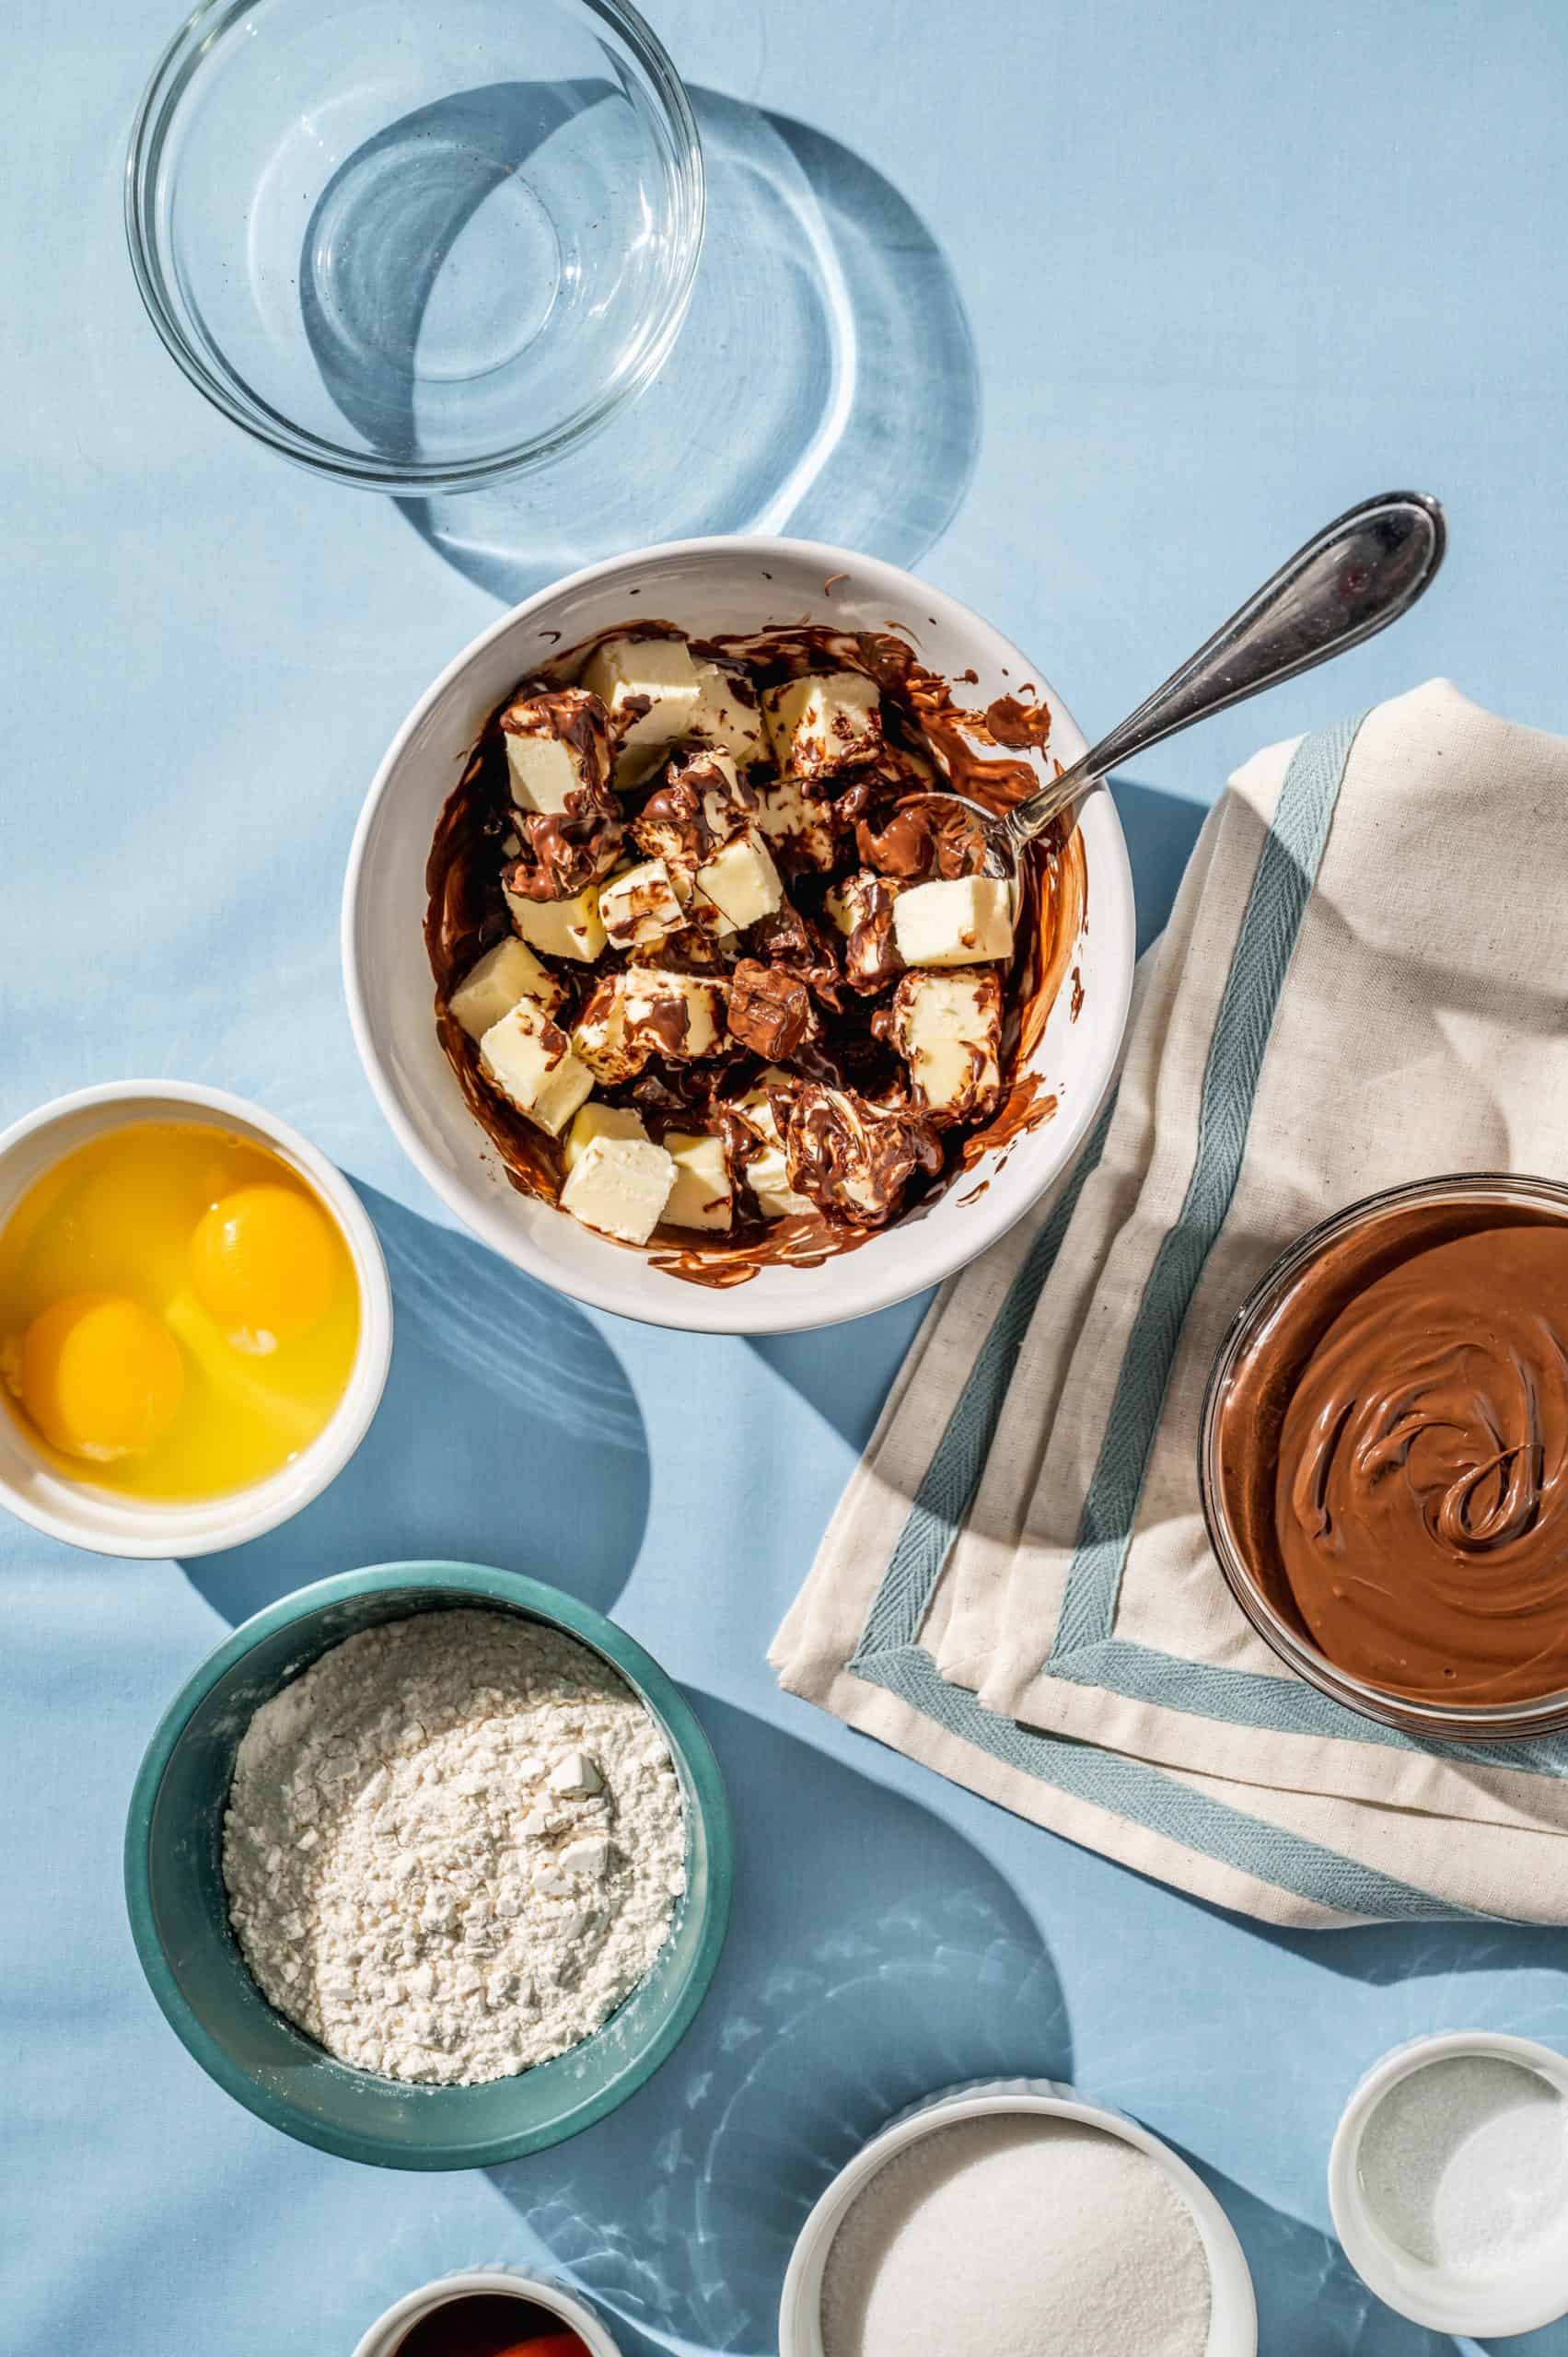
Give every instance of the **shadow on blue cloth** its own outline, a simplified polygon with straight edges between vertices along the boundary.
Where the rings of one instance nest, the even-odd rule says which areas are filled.
[[[833,540],[909,565],[928,551],[953,515],[972,473],[980,433],[980,384],[970,335],[951,273],[930,231],[891,184],[854,152],[807,126],[700,87],[690,93],[703,136],[709,187],[708,231],[693,305],[674,351],[655,384],[584,445],[510,485],[400,505],[419,535],[459,571],[508,603],[598,557],[672,538],[749,529]],[[482,203],[596,88],[509,82],[458,93],[392,125],[346,160],[315,209],[299,265],[305,323],[324,383],[343,414],[384,451],[419,455],[411,372],[388,354],[412,354],[443,256]],[[380,204],[402,188],[408,200],[369,237],[324,237],[323,227],[359,197]],[[365,281],[318,288],[318,263],[353,247]],[[384,168],[416,148],[422,170],[400,178]],[[450,154],[454,168],[444,177],[429,161]]]
[[[1110,781],[1112,797],[1124,830],[1133,877],[1137,925],[1136,950],[1140,958],[1164,929],[1208,809],[1205,806],[1119,776]]]
[[[307,1581],[361,1565],[424,1556],[471,1560],[525,1571],[565,1587],[603,1611],[613,1608],[641,1546],[649,1501],[649,1465],[642,1418],[624,1372],[600,1331],[569,1300],[535,1283],[469,1237],[439,1226],[356,1180],[383,1244],[394,1293],[394,1356],[381,1408],[360,1450],[334,1484],[291,1523],[242,1547],[185,1563],[192,1584],[234,1623]]]
[[[488,2172],[550,2254],[607,2314],[628,2356],[674,2347],[759,2357],[776,2349],[777,2302],[788,2255],[804,2217],[832,2175],[865,2140],[914,2101],[954,2083],[995,2076],[1071,2077],[1072,2042],[1059,1977],[1026,1909],[996,1870],[941,1819],[783,1731],[709,1696],[692,1695],[728,1784],[741,1840],[729,1943],[704,2009],[674,2058],[636,2097],[566,2147]],[[807,1852],[796,1840],[803,1823],[814,1829]]]

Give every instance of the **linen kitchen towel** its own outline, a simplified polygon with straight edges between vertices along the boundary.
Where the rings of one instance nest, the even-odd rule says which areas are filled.
[[[1236,775],[1205,828],[1145,981],[1117,1093],[1058,1195],[939,1295],[772,1654],[784,1686],[1021,1814],[1204,1898],[1281,1922],[1328,1927],[1373,1919],[1457,1916],[1568,1922],[1568,1736],[1498,1746],[1425,1742],[1373,1725],[1292,1677],[1238,1612],[1206,1544],[1195,1471],[1201,1399],[1215,1350],[1244,1295],[1283,1247],[1326,1214],[1383,1186],[1466,1168],[1568,1177],[1568,742],[1495,719],[1439,681],[1322,734],[1261,752]]]

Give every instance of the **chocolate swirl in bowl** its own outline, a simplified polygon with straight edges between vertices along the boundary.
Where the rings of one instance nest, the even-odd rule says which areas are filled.
[[[1440,1713],[1500,1713],[1509,1721],[1538,1703],[1551,1713],[1568,1689],[1568,1190],[1545,1180],[1462,1176],[1417,1183],[1357,1205],[1301,1241],[1260,1283],[1221,1355],[1209,1417],[1205,1504],[1213,1540],[1246,1609],[1249,1585],[1274,1619],[1353,1686]]]
[[[1424,1249],[1376,1281],[1338,1316],[1308,1360],[1286,1411],[1280,1443],[1275,1527],[1285,1576],[1308,1629],[1328,1657],[1368,1681],[1419,1694],[1489,1702],[1527,1698],[1568,1687],[1568,1227],[1495,1228]]]

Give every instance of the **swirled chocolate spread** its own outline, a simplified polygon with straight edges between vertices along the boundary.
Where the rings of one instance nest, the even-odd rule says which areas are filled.
[[[1086,886],[1080,839],[1065,827],[1030,853],[1016,888],[988,869],[982,828],[930,797],[948,785],[999,811],[1049,777],[1049,709],[1029,690],[968,711],[897,635],[801,625],[702,641],[657,621],[609,630],[526,677],[485,725],[443,814],[429,860],[426,930],[442,1046],[512,1182],[624,1244],[657,1246],[660,1267],[696,1283],[737,1284],[770,1260],[808,1265],[864,1240],[1055,1109],[1032,1062],[1084,922]]]
[[[1287,1609],[1330,1660],[1372,1686],[1433,1702],[1500,1705],[1568,1690],[1568,1220],[1500,1204],[1478,1206],[1416,1206],[1348,1237],[1303,1272],[1226,1411],[1221,1446],[1232,1457],[1262,1447],[1241,1517],[1251,1551],[1270,1554]],[[1264,1527],[1262,1487],[1272,1491],[1272,1531]]]

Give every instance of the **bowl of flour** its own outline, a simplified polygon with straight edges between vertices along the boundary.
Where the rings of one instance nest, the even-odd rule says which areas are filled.
[[[419,2169],[485,2165],[562,2142],[628,2098],[675,2047],[706,1993],[725,1935],[731,1876],[731,1829],[716,1764],[696,1718],[656,1663],[616,1625],[567,1595],[520,1574],[459,1563],[412,1562],[347,1573],[301,1590],[244,1624],[191,1678],[154,1735],[134,1791],[124,1851],[128,1907],[140,1960],[164,2014],[195,2059],[246,2107],[300,2140],[357,2161]]]
[[[1257,2357],[1256,2310],[1249,2271],[1235,2233],[1215,2198],[1183,2161],[1138,2123],[1050,2081],[983,2082],[934,2095],[883,2130],[830,2184],[802,2227],[786,2276],[780,2310],[779,2357],[901,2357],[917,2346],[942,2350],[947,2357]]]

